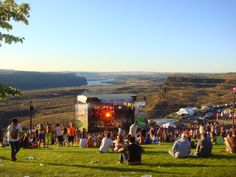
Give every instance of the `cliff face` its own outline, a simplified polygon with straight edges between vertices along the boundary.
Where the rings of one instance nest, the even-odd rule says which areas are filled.
[[[228,103],[232,103],[233,96],[232,93],[232,88],[236,86],[236,74],[232,73],[234,74],[216,75],[208,77],[191,77],[175,76],[171,76],[167,77],[166,81],[160,88],[160,90],[157,96],[151,98],[153,102],[148,106],[153,109],[148,110],[150,117],[156,118],[165,116],[173,112],[176,112],[179,108],[184,107],[190,107],[194,106],[199,107],[203,105],[218,105]]]
[[[204,87],[214,87],[218,85],[218,84],[222,84],[225,83],[226,80],[224,79],[208,78],[199,78],[183,77],[177,77],[169,76],[171,77],[167,77],[166,83],[169,84],[176,86],[187,86]]]
[[[45,88],[67,87],[79,86],[88,84],[87,83],[87,81],[85,77],[79,77],[72,73],[51,73],[31,72],[17,72],[5,73],[1,72],[0,75],[0,83],[3,83],[17,88],[21,90],[46,89]]]

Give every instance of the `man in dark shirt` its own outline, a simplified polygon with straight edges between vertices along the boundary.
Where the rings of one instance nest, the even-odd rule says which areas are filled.
[[[128,164],[129,165],[137,165],[141,164],[141,156],[142,150],[141,146],[140,146],[136,144],[135,143],[135,139],[134,137],[130,137],[129,140],[129,145],[126,147],[125,147],[123,151],[120,152],[122,152],[120,158],[120,162],[126,161]]]
[[[206,139],[207,135],[206,133],[203,133],[201,137],[201,141],[200,139],[197,145],[196,152],[197,150],[197,157],[209,157],[211,155],[212,145],[211,141],[210,141]]]

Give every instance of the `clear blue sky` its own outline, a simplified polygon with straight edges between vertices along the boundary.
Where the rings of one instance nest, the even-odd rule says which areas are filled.
[[[168,72],[236,72],[236,0],[63,0],[23,0],[30,3],[31,7],[30,17],[28,26],[16,23],[12,33],[26,38],[23,44],[3,45],[0,49],[0,69],[7,69],[28,70],[45,71],[145,71]],[[16,2],[23,2],[22,0]]]

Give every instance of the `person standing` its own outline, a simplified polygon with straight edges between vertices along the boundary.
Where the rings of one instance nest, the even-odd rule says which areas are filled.
[[[72,143],[72,147],[73,147],[75,135],[76,131],[75,133],[75,128],[73,124],[71,123],[73,122],[70,122],[68,132],[69,138],[68,139],[69,143]]]
[[[51,146],[52,142],[52,126],[48,121],[46,124],[46,135],[45,139],[47,147],[49,147],[50,144]]]
[[[61,126],[58,124],[56,124],[56,134],[58,142],[59,148],[61,146],[62,148],[63,144],[63,136]]]
[[[42,123],[38,125],[38,148],[40,148],[41,144],[42,142],[43,144],[44,149],[45,147],[45,128],[44,128]]]
[[[9,125],[7,129],[8,133],[8,136],[11,149],[11,161],[13,162],[17,160],[16,158],[16,154],[19,152],[20,148],[20,144],[19,142],[20,138],[20,134],[22,131],[21,125],[18,123],[18,119],[13,119],[11,124]]]
[[[63,136],[63,144],[65,147],[66,143],[69,147],[68,136],[68,131],[67,126],[66,128],[63,124],[62,126]]]
[[[130,126],[129,133],[130,135],[135,138],[136,141],[137,139],[137,121],[136,121]]]

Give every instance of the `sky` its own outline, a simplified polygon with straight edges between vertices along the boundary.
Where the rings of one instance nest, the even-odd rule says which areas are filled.
[[[29,25],[25,25],[20,23],[13,23],[13,29],[10,33],[18,36],[22,36],[26,39],[23,44],[14,44],[10,45],[4,44],[0,48],[0,69],[10,69],[30,71],[120,71],[176,72],[236,72],[236,0],[49,0],[17,0],[17,2],[28,2],[31,7]]]

